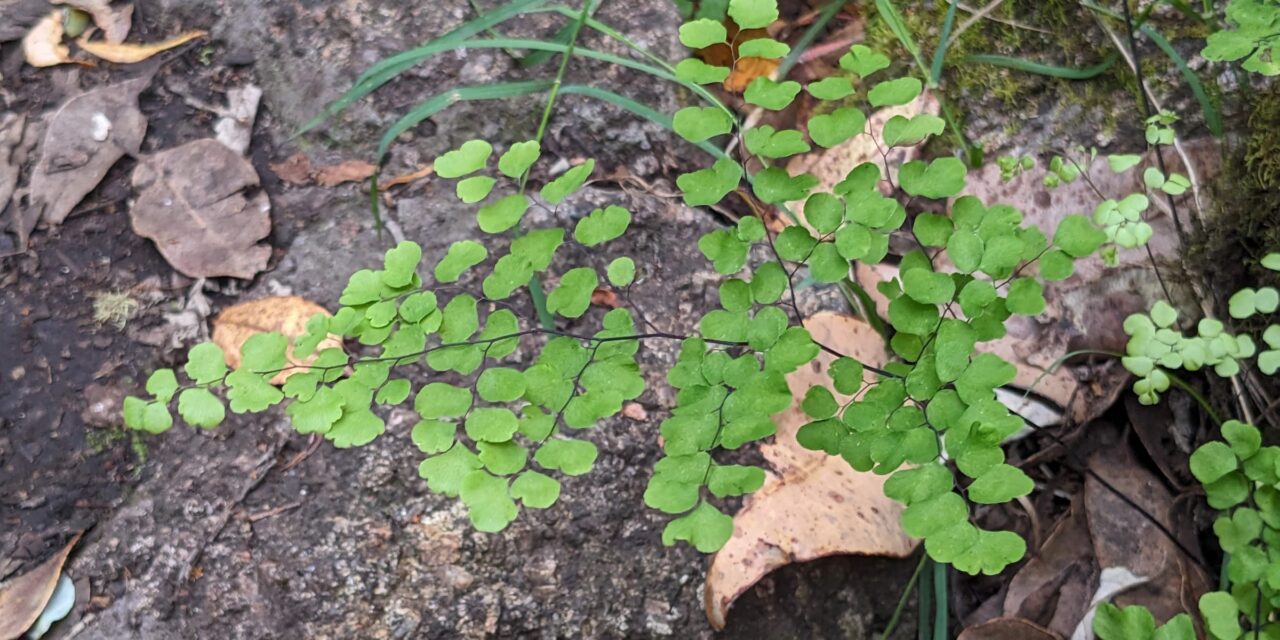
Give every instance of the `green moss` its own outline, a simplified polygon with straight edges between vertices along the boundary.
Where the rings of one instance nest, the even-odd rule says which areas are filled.
[[[1247,121],[1251,133],[1244,143],[1244,172],[1255,188],[1268,188],[1275,189],[1280,181],[1280,127],[1276,127],[1280,120],[1280,86],[1274,85],[1266,92],[1258,95]],[[1274,208],[1270,214],[1275,215]]]

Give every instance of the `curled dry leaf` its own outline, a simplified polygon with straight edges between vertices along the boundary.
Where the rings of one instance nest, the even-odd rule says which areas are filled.
[[[833,358],[823,352],[815,366],[805,366],[787,379],[797,403],[777,417],[778,432],[774,443],[760,447],[773,472],[767,473],[765,484],[734,518],[734,534],[712,561],[705,586],[704,605],[710,623],[717,629],[724,627],[728,610],[736,598],[769,572],[784,565],[839,554],[907,557],[919,543],[905,535],[898,524],[902,506],[883,495],[884,476],[854,471],[844,459],[801,447],[795,437],[799,428],[808,421],[798,406],[810,386],[829,382],[825,371]],[[886,360],[881,335],[859,320],[833,313],[821,313],[805,323],[815,339],[870,365],[881,365]]]
[[[120,64],[131,64],[143,61],[157,54],[184,44],[190,41],[208,35],[203,31],[192,31],[161,42],[148,44],[115,43],[108,41],[91,41],[86,37],[79,38],[76,42],[81,49],[101,59]]]
[[[315,303],[297,296],[275,296],[237,304],[222,311],[213,321],[212,341],[223,349],[227,363],[231,368],[238,368],[241,362],[240,351],[245,341],[254,334],[266,332],[277,332],[292,339],[305,333],[307,320],[317,313],[330,314],[327,310]],[[316,354],[328,348],[342,348],[341,339],[331,335],[320,342],[312,355],[305,358],[296,358],[291,349],[287,358],[289,365],[306,366],[315,360]],[[270,382],[279,385],[299,369],[279,372]]]
[[[1013,618],[999,618],[966,629],[958,636],[957,640],[1063,640],[1061,635],[1023,619]]]
[[[7,640],[20,637],[38,618],[52,595],[57,584],[67,557],[80,538],[78,533],[57,552],[28,572],[8,579],[0,584],[0,637]]]
[[[366,161],[356,160],[347,160],[338,164],[322,167],[315,171],[315,180],[318,185],[325,187],[331,187],[348,182],[357,182],[365,180],[372,176],[377,170],[376,166]]]
[[[129,214],[135,232],[152,240],[169,263],[180,272],[193,278],[227,276],[248,279],[265,268],[272,252],[269,245],[259,244],[271,231],[270,206],[266,193],[259,189],[252,196],[244,193],[259,186],[258,174],[247,160],[214,139],[202,139],[143,158],[133,173],[132,182],[139,195]]]
[[[41,155],[30,180],[30,207],[51,226],[59,225],[80,201],[99,184],[110,168],[123,156],[137,154],[146,131],[147,123],[138,106],[138,95],[152,80],[148,75],[120,83],[99,88],[70,99],[50,117],[41,146]],[[37,218],[33,214],[21,238],[28,236]]]
[[[130,32],[134,8],[133,4],[112,5],[111,0],[50,0],[55,4],[67,5],[87,12],[92,18],[95,25],[103,31],[106,41],[110,43],[122,43]]]
[[[429,176],[434,173],[434,168],[433,164],[428,164],[412,172],[385,179],[379,183],[379,189],[385,191],[391,187],[408,184]]]
[[[62,10],[54,10],[37,22],[22,40],[24,57],[28,65],[36,67],[48,67],[66,63],[71,61],[69,48],[63,42],[64,31],[62,14]]]

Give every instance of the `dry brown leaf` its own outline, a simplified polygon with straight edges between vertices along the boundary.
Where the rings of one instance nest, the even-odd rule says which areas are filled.
[[[241,303],[223,310],[213,321],[212,341],[222,348],[228,365],[237,369],[241,363],[240,350],[245,341],[254,334],[266,332],[278,332],[292,340],[305,333],[307,320],[316,313],[330,315],[328,311],[316,303],[297,296],[275,296]],[[295,358],[291,348],[287,358],[289,365],[306,366],[313,362],[320,351],[329,348],[342,348],[342,341],[331,334],[320,342],[312,355],[305,358]],[[291,375],[302,369],[293,369],[278,373],[271,380],[272,384],[280,385]]]
[[[131,28],[134,7],[131,3],[113,7],[111,0],[50,0],[55,4],[61,4],[83,10],[92,16],[95,25],[104,32],[104,37],[108,43],[120,43],[124,41]]]
[[[89,41],[87,37],[82,37],[76,41],[77,45],[85,51],[101,59],[120,64],[131,64],[143,61],[159,53],[174,48],[192,40],[208,35],[203,31],[192,31],[161,42],[148,44],[114,43],[107,41]]]
[[[781,64],[779,59],[752,57],[743,57],[736,62],[730,74],[723,83],[725,90],[735,93],[742,93],[753,80],[760,77],[771,77]]]
[[[620,304],[618,296],[616,292],[609,288],[597,288],[592,293],[590,301],[591,305],[614,309],[619,308]]]
[[[1063,636],[1023,619],[1013,618],[999,618],[966,629],[958,636],[957,640],[1062,640]]]
[[[348,160],[338,164],[322,167],[314,172],[315,182],[319,185],[325,187],[331,187],[348,182],[357,182],[365,180],[372,176],[377,170],[376,166],[366,161],[356,160]]]
[[[27,64],[36,67],[47,67],[67,63],[71,61],[69,48],[62,42],[64,34],[62,10],[53,10],[36,24],[27,34],[22,41],[24,55]]]
[[[0,638],[7,640],[19,638],[38,618],[52,595],[60,577],[67,557],[80,538],[78,533],[57,552],[40,564],[26,573],[6,580],[0,584]]]
[[[1194,604],[1210,586],[1208,577],[1199,566],[1142,513],[1152,516],[1168,531],[1179,537],[1184,547],[1194,551],[1196,542],[1189,518],[1175,518],[1173,496],[1162,483],[1135,460],[1127,446],[1102,446],[1088,461],[1089,468],[1141,508],[1141,512],[1104,486],[1092,475],[1087,477],[1085,487],[1085,505],[1095,555],[1101,569],[1121,567],[1147,581],[1118,595],[1114,600],[1121,605],[1140,604],[1147,607],[1158,620],[1163,621]]]
[[[137,154],[146,131],[147,121],[138,108],[138,94],[151,82],[151,75],[99,88],[72,98],[50,117],[41,145],[41,156],[32,175],[30,185],[30,205],[51,227],[60,224],[79,202],[98,185],[111,167],[123,156]],[[20,236],[25,239],[30,231],[28,227]],[[34,215],[27,224],[35,225]]]
[[[282,181],[292,185],[303,185],[309,183],[311,178],[311,166],[309,158],[303,153],[299,152],[279,163],[269,165],[271,169]]]
[[[799,408],[799,401],[813,384],[830,384],[825,371],[832,358],[823,352],[813,366],[807,365],[787,378],[797,403],[777,417],[778,431],[775,442],[760,448],[771,469],[762,488],[750,497],[746,506],[735,516],[734,535],[715,556],[708,572],[703,601],[709,622],[718,630],[724,627],[728,610],[736,598],[770,571],[784,565],[839,554],[907,557],[919,543],[903,534],[898,521],[903,507],[883,495],[884,476],[854,471],[844,459],[801,447],[794,435],[808,421]],[[833,313],[821,313],[805,322],[814,339],[869,365],[882,365],[886,359],[882,336],[859,320]]]
[[[433,164],[428,164],[415,171],[389,178],[379,183],[379,189],[384,191],[392,187],[410,183],[429,176],[434,173],[434,168]]]
[[[1003,606],[1003,614],[1038,623],[1063,636],[1069,636],[1089,609],[1091,598],[1096,590],[1099,570],[1093,556],[1091,541],[1082,500],[1077,500],[1069,514],[1061,520],[1046,542],[1019,570],[1009,583]]]
[[[193,278],[227,276],[248,279],[266,268],[271,252],[271,246],[257,243],[268,236],[271,230],[270,205],[266,193],[259,189],[250,197],[244,191],[259,187],[258,175],[250,162],[214,139],[202,139],[143,158],[134,170],[132,182],[139,195],[129,213],[135,233],[153,240],[167,261],[180,272]]]

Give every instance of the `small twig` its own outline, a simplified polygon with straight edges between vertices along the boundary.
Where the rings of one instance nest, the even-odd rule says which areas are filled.
[[[247,515],[249,522],[254,523],[267,518],[272,517],[299,507],[304,503],[301,501],[296,501],[281,506]]]

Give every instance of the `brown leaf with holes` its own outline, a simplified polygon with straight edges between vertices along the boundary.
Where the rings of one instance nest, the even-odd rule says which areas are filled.
[[[1064,636],[1025,620],[1014,618],[998,618],[966,629],[958,636],[956,640],[1062,640]]]
[[[8,579],[0,584],[0,639],[8,640],[19,638],[39,617],[52,595],[62,573],[62,569],[67,557],[80,538],[80,533],[76,535],[53,555],[26,573]]]
[[[222,311],[213,322],[212,341],[223,349],[227,364],[232,368],[238,368],[241,362],[240,349],[253,334],[277,331],[291,340],[306,333],[306,322],[317,313],[330,314],[326,309],[315,303],[298,296],[274,296],[237,304]],[[312,355],[305,358],[295,358],[291,347],[287,357],[288,365],[306,366],[313,362],[319,352],[329,348],[343,348],[341,338],[331,335],[320,342]],[[294,369],[280,372],[270,382],[277,385],[283,384],[288,377],[301,369]]]
[[[135,232],[154,241],[163,256],[175,269],[192,278],[227,276],[249,279],[266,268],[271,252],[271,246],[258,243],[269,235],[271,229],[270,204],[266,193],[260,189],[258,175],[250,162],[215,139],[202,139],[143,158],[133,172],[132,182],[139,195],[129,213]]]
[[[704,606],[711,625],[723,629],[728,611],[734,600],[769,572],[784,565],[839,554],[907,557],[919,543],[902,532],[898,520],[903,507],[883,495],[884,476],[854,471],[843,458],[803,448],[796,440],[796,431],[809,421],[798,406],[810,386],[830,383],[825,372],[833,358],[825,353],[787,378],[796,403],[775,419],[779,428],[774,443],[759,447],[770,468],[763,486],[734,518],[734,535],[715,556],[710,566],[704,592]],[[805,322],[814,339],[869,365],[881,365],[886,361],[883,339],[874,329],[857,319],[834,313],[820,313]],[[875,377],[868,371],[868,382]]]
[[[315,180],[318,185],[325,187],[332,187],[342,183],[363,181],[372,176],[378,168],[369,162],[358,160],[348,160],[338,164],[322,167],[315,171]]]
[[[742,44],[751,40],[769,37],[769,31],[761,28],[740,30],[732,19],[726,18],[724,22],[729,42],[733,43],[732,50],[729,44],[718,44],[698,50],[696,55],[708,64],[727,68],[732,64],[733,68],[723,84],[724,89],[733,93],[742,93],[751,82],[758,77],[771,77],[780,64],[780,60],[755,57],[746,57],[738,58],[737,53]]]

